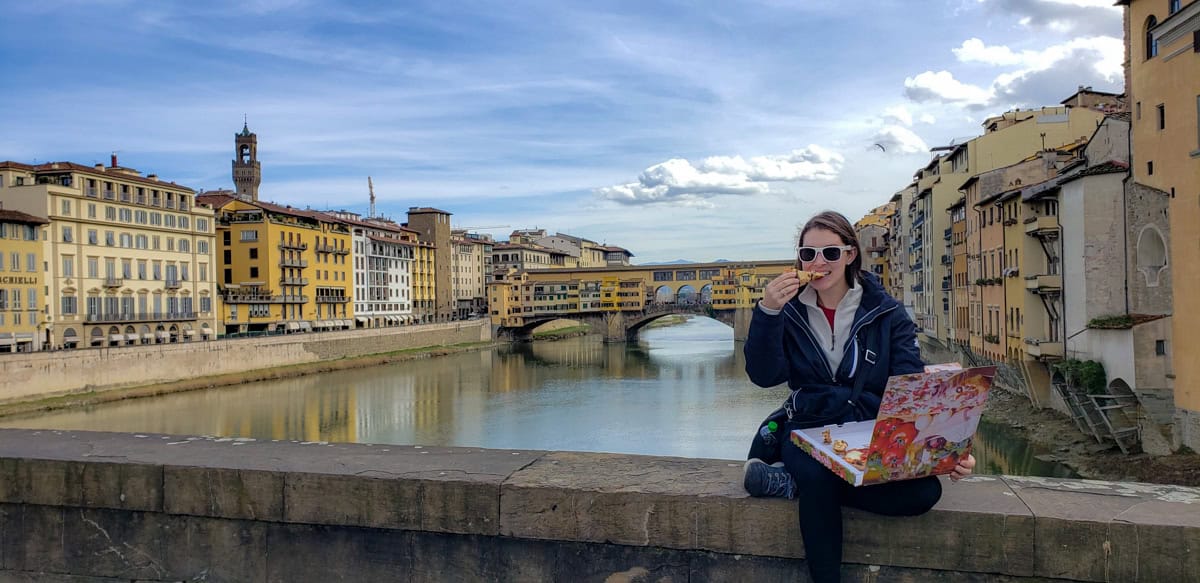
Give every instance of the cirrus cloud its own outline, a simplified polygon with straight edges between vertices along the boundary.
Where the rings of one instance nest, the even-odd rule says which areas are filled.
[[[712,207],[711,198],[723,195],[757,195],[769,192],[771,182],[828,181],[836,179],[844,163],[842,154],[816,145],[811,145],[784,155],[773,155],[744,158],[740,156],[713,156],[694,163],[685,159],[674,158],[652,166],[643,171],[635,182],[596,189],[597,196],[626,205],[669,203],[687,206]]]

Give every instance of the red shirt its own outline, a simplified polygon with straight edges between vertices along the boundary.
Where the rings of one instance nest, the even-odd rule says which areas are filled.
[[[830,329],[833,330],[835,318],[836,308],[827,308],[823,306],[819,306],[826,318],[830,326]]]

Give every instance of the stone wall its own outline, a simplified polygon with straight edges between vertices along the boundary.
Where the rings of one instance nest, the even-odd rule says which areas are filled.
[[[80,392],[162,383],[214,375],[245,372],[260,369],[370,355],[423,347],[487,341],[491,339],[491,327],[485,320],[395,328],[379,328],[170,344],[10,354],[0,355],[0,403],[32,400]]]
[[[780,499],[751,499],[740,489],[740,462],[586,453],[285,442],[108,433],[0,430],[0,580],[99,581],[609,581],[807,581],[794,504]],[[1200,571],[1200,489],[1087,481],[978,476],[956,484],[945,483],[943,499],[926,516],[892,519],[846,509],[844,579],[879,581],[1183,581]]]

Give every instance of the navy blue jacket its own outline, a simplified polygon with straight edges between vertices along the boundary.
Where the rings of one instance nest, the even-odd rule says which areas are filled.
[[[794,403],[797,415],[811,419],[819,419],[828,412],[842,410],[852,394],[855,379],[858,374],[867,374],[858,403],[862,412],[855,417],[872,420],[877,414],[881,398],[889,376],[922,372],[924,366],[917,343],[915,326],[901,305],[885,292],[873,274],[863,272],[858,282],[863,288],[863,294],[849,334],[843,346],[844,356],[836,374],[831,377],[830,368],[809,324],[806,307],[796,297],[789,301],[778,315],[768,315],[756,306],[744,347],[746,370],[751,381],[762,387],[772,387],[786,382],[794,392],[789,399]],[[816,423],[853,421],[854,417]]]

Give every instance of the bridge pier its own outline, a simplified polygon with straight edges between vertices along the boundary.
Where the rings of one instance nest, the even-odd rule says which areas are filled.
[[[606,343],[621,343],[628,341],[628,329],[623,315],[620,311],[604,313],[604,339]]]
[[[733,316],[734,339],[737,341],[745,341],[748,337],[748,333],[753,313],[754,307],[748,308],[735,308]]]

